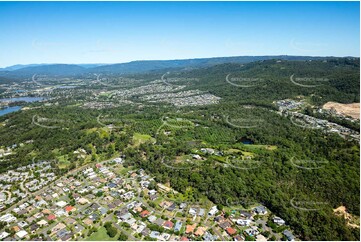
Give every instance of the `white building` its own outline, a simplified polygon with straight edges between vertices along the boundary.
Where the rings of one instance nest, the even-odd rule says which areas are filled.
[[[28,233],[24,230],[22,230],[16,233],[16,237],[20,238],[18,239],[23,239],[24,237],[28,235]]]
[[[209,216],[214,216],[218,211],[217,206],[213,206],[209,212],[208,213]]]
[[[16,221],[16,217],[15,217],[11,214],[7,214],[3,215],[1,218],[0,216],[0,221],[3,222],[11,223],[15,221]]]

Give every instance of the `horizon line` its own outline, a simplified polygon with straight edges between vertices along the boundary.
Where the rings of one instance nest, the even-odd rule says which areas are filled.
[[[246,57],[279,57],[283,56],[298,57],[327,58],[360,58],[360,56],[337,56],[329,55],[325,56],[317,55],[295,55],[280,54],[276,55],[245,55],[225,56],[203,57],[186,58],[172,59],[141,59],[122,62],[106,63],[60,63],[62,62],[56,63],[58,62],[50,63],[35,63],[21,64],[19,63],[0,67],[0,69],[4,69],[18,65],[108,65],[121,64],[125,64],[134,62],[149,61],[172,61],[189,60],[206,59],[225,58]]]

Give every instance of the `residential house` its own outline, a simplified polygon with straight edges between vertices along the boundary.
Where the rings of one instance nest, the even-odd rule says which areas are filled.
[[[209,216],[214,216],[218,211],[217,206],[213,206],[209,212],[208,213]]]
[[[83,220],[83,223],[88,226],[90,226],[94,223],[93,222],[91,219],[87,218]]]
[[[258,228],[256,226],[252,226],[252,227],[245,230],[244,233],[248,236],[255,236],[259,234]]]
[[[0,233],[0,240],[2,240],[6,238],[11,234],[9,233],[8,233],[4,231]]]
[[[234,229],[235,228],[229,227],[226,229],[227,234],[231,236],[232,236],[238,232]]]
[[[234,241],[245,241],[245,238],[241,235],[236,235],[233,237]]]
[[[76,220],[70,217],[68,217],[64,219],[64,222],[67,224],[72,225],[76,223],[77,223]]]
[[[168,241],[170,239],[171,235],[167,233],[162,233],[158,238],[158,240],[163,241]]]
[[[285,230],[284,229],[283,234],[287,239],[289,241],[294,241],[295,237],[294,236],[289,230]]]
[[[158,238],[160,234],[158,231],[151,231],[151,234],[150,232],[149,237],[153,238],[154,239],[158,239]]]
[[[152,201],[156,200],[158,197],[158,195],[157,194],[153,194],[149,196],[149,199]]]
[[[174,223],[169,220],[167,222],[166,220],[163,224],[163,227],[166,229],[172,229],[174,225]]]
[[[181,203],[180,205],[180,209],[183,209],[187,207],[187,203]]]
[[[225,230],[226,229],[229,227],[231,227],[231,223],[228,221],[223,221],[225,222],[221,222],[219,225],[221,228]]]
[[[81,225],[79,224],[75,224],[74,227],[74,231],[76,234],[81,233],[86,229]]]
[[[251,220],[245,219],[239,219],[235,222],[239,225],[242,226],[250,226]]]
[[[66,226],[64,223],[58,223],[58,224],[54,226],[51,230],[51,234],[54,234],[67,227]]]
[[[251,219],[252,218],[252,214],[246,211],[240,211],[241,218],[242,217],[246,219]]]
[[[155,220],[156,222],[157,218],[157,217],[153,215],[152,215],[148,217],[148,221],[152,223],[154,223]]]
[[[182,227],[182,222],[181,221],[177,221],[175,225],[174,230],[176,232],[180,231]]]
[[[40,226],[38,224],[34,223],[35,224],[30,225],[29,229],[32,234],[33,234],[38,230]]]
[[[263,206],[257,206],[259,207],[255,207],[253,210],[256,214],[260,215],[264,215],[267,214],[267,211],[265,207]]]
[[[196,228],[197,224],[192,224],[194,225],[186,225],[186,231],[185,232],[186,234],[193,233],[194,229]]]
[[[279,217],[274,217],[273,220],[273,222],[281,226],[284,225],[285,225],[285,221]]]
[[[197,209],[195,208],[190,208],[189,210],[189,214],[193,215],[191,216],[196,216],[197,214]]]
[[[174,203],[170,205],[167,209],[167,210],[171,212],[175,210],[176,208],[176,204]]]
[[[5,222],[10,224],[11,223],[16,221],[17,220],[16,217],[11,214],[6,214],[0,217],[0,222]]]
[[[218,240],[218,236],[217,235],[213,235],[209,232],[207,230],[203,236],[203,240],[206,241],[214,241]]]
[[[198,227],[195,233],[193,234],[196,236],[203,236],[205,232],[207,229],[206,227]]]
[[[51,214],[46,218],[50,221],[57,219],[55,218],[57,217],[53,214]]]
[[[198,216],[204,216],[205,212],[205,209],[201,208],[200,207],[198,214]]]
[[[149,216],[150,212],[147,210],[143,210],[140,214],[141,217],[143,218]]]
[[[150,233],[150,229],[148,228],[147,228],[143,229],[144,230],[140,233],[144,236],[148,236]]]
[[[18,225],[22,228],[26,228],[24,227],[28,226],[28,223],[24,221],[19,222]]]
[[[159,226],[162,226],[164,223],[166,221],[160,218],[159,218],[153,222]]]
[[[22,230],[20,231],[15,234],[18,239],[22,239],[26,237],[28,234],[25,230]]]
[[[261,234],[258,234],[256,237],[256,241],[267,241],[267,238]]]
[[[42,227],[43,226],[47,225],[48,223],[48,222],[44,220],[40,220],[42,221],[37,222],[38,225]]]

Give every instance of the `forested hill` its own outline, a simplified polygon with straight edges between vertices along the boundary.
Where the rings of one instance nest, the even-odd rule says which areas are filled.
[[[190,71],[174,72],[166,76],[169,78],[198,78],[198,81],[189,81],[185,83],[199,89],[206,90],[217,96],[221,97],[225,100],[234,101],[238,101],[242,103],[252,103],[256,102],[270,103],[270,101],[296,97],[302,95],[308,97],[315,104],[320,104],[329,101],[334,101],[345,103],[359,102],[360,92],[359,94],[360,84],[360,59],[351,59],[339,58],[325,61],[283,61],[277,60],[259,61],[246,64],[236,64],[234,63],[222,64]]]
[[[92,69],[92,71],[96,71],[102,73],[119,73],[126,74],[144,72],[155,70],[167,69],[172,68],[198,68],[211,66],[220,64],[229,63],[242,63],[240,64],[248,63],[256,61],[268,60],[272,59],[285,60],[314,60],[327,59],[331,57],[320,57],[298,56],[285,56],[247,56],[227,57],[205,58],[192,59],[174,60],[162,60],[140,61],[135,61],[127,63],[117,64],[102,66]]]
[[[130,74],[143,73],[156,70],[171,69],[190,69],[207,67],[227,63],[236,63],[243,64],[253,62],[277,59],[276,60],[300,61],[313,60],[313,61],[320,60],[329,60],[335,57],[321,57],[299,56],[292,56],[282,55],[280,56],[247,56],[227,57],[205,58],[192,59],[172,60],[158,60],[138,61],[134,61],[126,63],[113,64],[109,65],[94,65],[54,64],[50,64],[36,65],[36,64],[24,66],[23,68],[16,66],[16,68],[6,68],[0,69],[0,77],[11,77],[15,78],[24,77],[30,77],[35,74],[54,76],[73,76],[83,74],[95,73],[108,74]]]

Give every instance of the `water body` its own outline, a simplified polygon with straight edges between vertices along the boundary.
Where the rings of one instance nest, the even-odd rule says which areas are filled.
[[[67,85],[63,86],[57,87],[57,89],[72,89],[78,87],[76,86],[65,86]]]
[[[253,144],[254,143],[253,140],[243,137],[240,139],[241,143],[246,144]]]
[[[44,100],[44,98],[42,97],[17,97],[15,98],[8,98],[0,99],[0,102],[19,102],[21,101],[30,103],[33,102]]]
[[[15,112],[21,109],[21,106],[14,106],[12,107],[8,107],[4,109],[0,109],[0,116],[6,115],[6,114],[10,113]]]
[[[0,102],[25,102],[29,103],[44,100],[44,98],[42,97],[17,97],[15,98],[8,98],[0,99]],[[3,109],[0,109],[0,116],[6,115],[6,114],[18,111],[19,110],[23,107],[21,106],[13,106],[11,107],[7,107]]]

